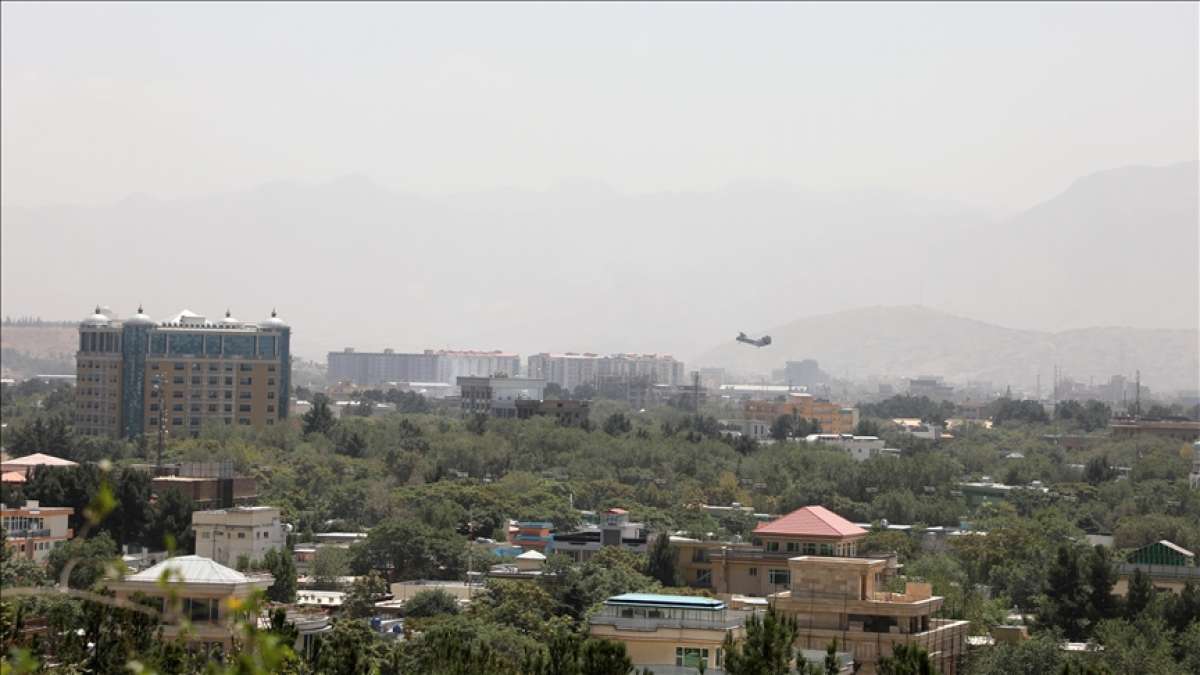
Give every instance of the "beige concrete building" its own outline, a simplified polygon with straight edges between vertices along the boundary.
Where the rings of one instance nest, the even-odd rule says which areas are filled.
[[[286,546],[286,532],[279,508],[264,506],[246,506],[224,509],[192,512],[192,526],[195,537],[195,551],[223,565],[234,566],[244,555],[248,561],[261,561],[269,550],[283,551]]]
[[[69,526],[69,519],[75,510],[69,507],[44,507],[32,500],[19,507],[3,507],[0,511],[0,522],[5,534],[5,545],[14,555],[43,564],[52,550],[62,545],[73,537],[73,531]]]
[[[695,670],[702,661],[708,672],[720,673],[723,665],[723,642],[728,634],[738,641],[744,637],[744,623],[750,612],[730,609],[719,599],[691,596],[630,593],[608,598],[600,610],[589,618],[590,636],[622,642],[636,668],[648,667],[655,672],[672,672],[671,668]]]
[[[687,585],[710,589],[719,594],[734,594],[762,597],[787,588],[790,582],[789,559],[798,555],[855,557],[859,543],[867,536],[867,531],[823,507],[809,505],[756,528],[749,543],[737,543],[678,539],[675,543],[679,552],[677,567]]]
[[[160,424],[171,436],[197,435],[205,423],[267,427],[287,417],[290,380],[290,328],[272,312],[270,317],[258,323],[237,320],[228,311],[219,322],[186,310],[162,322],[155,322],[139,308],[136,315],[123,321],[98,310],[79,325],[75,427],[82,434],[130,438],[157,434]]]
[[[170,640],[181,636],[187,643],[210,647],[219,647],[227,651],[231,648],[233,638],[231,601],[243,601],[259,590],[266,590],[273,582],[271,575],[246,575],[202,556],[190,555],[168,559],[142,572],[106,584],[119,600],[127,600],[137,594],[144,596],[143,602],[162,612],[164,638]],[[190,622],[185,629],[179,621],[185,618]]]
[[[944,599],[931,593],[931,584],[908,582],[903,594],[880,590],[887,562],[874,559],[810,556],[793,557],[788,561],[789,583],[787,589],[767,597],[779,612],[795,617],[800,627],[798,647],[805,649],[821,649],[837,638],[839,648],[851,653],[861,675],[874,675],[880,658],[891,654],[894,646],[900,644],[915,644],[927,651],[938,670],[945,675],[955,675],[963,655],[969,622],[936,618],[932,616],[943,606]]]

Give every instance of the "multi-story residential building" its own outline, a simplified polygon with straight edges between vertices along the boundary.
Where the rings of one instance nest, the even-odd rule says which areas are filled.
[[[168,559],[147,569],[119,580],[108,581],[107,586],[121,602],[139,594],[138,601],[161,610],[174,609],[190,621],[186,627],[173,622],[163,626],[163,637],[169,640],[181,637],[189,643],[207,647],[218,647],[227,651],[231,648],[234,636],[231,624],[232,600],[244,601],[257,591],[264,590],[271,586],[274,578],[264,574],[247,575],[198,555],[187,555]]]
[[[461,408],[464,414],[482,414],[504,418],[518,418],[518,401],[542,401],[546,381],[539,379],[508,377],[460,377],[456,380],[461,392]]]
[[[847,434],[811,434],[804,439],[810,444],[819,443],[845,451],[853,460],[862,461],[881,456],[900,456],[900,449],[888,448],[883,440],[875,436],[866,436]]]
[[[499,351],[425,350],[420,353],[398,353],[390,349],[379,352],[358,352],[350,347],[341,352],[330,352],[327,357],[327,378],[331,384],[347,383],[362,387],[376,387],[392,383],[411,382],[434,383],[455,383],[458,377],[473,376],[488,377],[499,374],[515,376],[520,374],[520,358],[517,354]]]
[[[910,396],[925,397],[935,402],[952,399],[954,395],[954,387],[944,382],[941,377],[931,376],[924,376],[908,380],[908,392]]]
[[[195,535],[195,552],[224,565],[235,565],[244,557],[247,562],[261,561],[269,550],[283,550],[286,546],[286,532],[279,508],[264,506],[250,506],[206,511],[194,511],[192,515],[192,528]]]
[[[553,534],[550,544],[546,548],[547,552],[562,553],[577,562],[585,562],[603,547],[612,546],[620,546],[638,553],[646,553],[650,533],[642,523],[630,522],[627,511],[620,508],[610,508],[602,513],[600,523],[573,532]]]
[[[760,400],[749,400],[743,403],[746,418],[772,422],[778,417],[785,415],[806,419],[815,420],[819,423],[821,432],[831,434],[853,434],[859,422],[859,413],[857,408],[844,406],[804,393],[789,393],[786,401]]]
[[[591,353],[542,353],[528,357],[527,370],[529,376],[540,378],[568,389],[573,389],[583,384],[595,386],[602,380],[610,381],[648,379],[650,384],[671,385],[685,384],[684,364],[669,355],[651,354],[622,354],[602,355]]]
[[[934,617],[944,604],[944,598],[932,594],[930,584],[908,582],[903,593],[880,591],[888,563],[881,559],[800,555],[787,560],[787,582],[784,589],[767,597],[777,611],[795,618],[800,628],[796,646],[802,649],[821,649],[836,640],[839,649],[850,653],[861,675],[875,675],[880,657],[890,656],[895,645],[919,645],[927,652],[938,671],[947,675],[954,675],[962,658],[969,622]]]
[[[73,531],[69,526],[69,519],[75,510],[69,507],[43,507],[36,501],[27,501],[23,506],[0,508],[0,522],[5,534],[5,546],[18,556],[40,563],[45,562],[51,550],[62,545],[73,537]]]
[[[797,555],[855,557],[859,543],[866,537],[867,531],[821,506],[806,506],[768,523],[761,524],[753,531],[750,543],[740,543],[688,540],[677,540],[678,568],[685,583],[692,587],[710,588],[716,593],[762,597],[787,587],[790,580],[788,559]]]
[[[150,319],[139,306],[137,315],[121,321],[98,310],[79,325],[75,428],[84,434],[133,439],[157,432],[161,423],[165,432],[178,436],[198,434],[203,423],[267,427],[287,417],[290,379],[290,329],[273,311],[268,319],[257,323],[240,321],[228,313],[217,323],[186,310],[161,323]]]

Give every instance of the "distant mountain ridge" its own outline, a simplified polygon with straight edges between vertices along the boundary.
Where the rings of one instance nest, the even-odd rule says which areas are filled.
[[[1200,332],[1193,330],[1143,329],[1120,327],[1095,327],[1055,333],[1012,329],[919,306],[877,306],[803,318],[771,329],[772,346],[756,350],[730,341],[695,357],[696,366],[722,367],[733,372],[766,374],[791,360],[814,359],[837,377],[913,377],[921,375],[940,375],[953,382],[988,381],[998,384],[1033,385],[1040,373],[1043,387],[1050,386],[1055,366],[1074,380],[1104,382],[1113,374],[1131,375],[1140,368],[1143,383],[1159,391],[1200,389]]]
[[[1082,177],[1053,198],[1004,221],[953,201],[874,189],[819,191],[778,184],[739,184],[720,189],[628,195],[585,181],[570,181],[544,191],[498,190],[434,197],[387,189],[359,175],[317,184],[279,181],[248,189],[171,201],[143,195],[105,206],[3,207],[0,235],[0,302],[7,313],[80,318],[102,303],[127,316],[140,304],[160,320],[183,307],[214,315],[229,308],[238,316],[265,316],[274,307],[294,328],[294,351],[315,357],[345,347],[408,350],[453,346],[532,353],[541,351],[658,352],[688,358],[741,329],[752,333],[795,317],[873,305],[924,305],[1010,327],[1056,332],[1109,324],[1194,329],[1200,319],[1197,162],[1160,167],[1128,167]]]

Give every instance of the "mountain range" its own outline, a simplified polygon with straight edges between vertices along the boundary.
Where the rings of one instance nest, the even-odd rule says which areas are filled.
[[[1200,390],[1199,333],[1195,330],[1144,329],[1104,327],[1052,332],[1011,329],[918,306],[864,308],[801,319],[771,329],[772,345],[758,349],[730,340],[696,357],[695,365],[720,367],[737,374],[763,374],[783,367],[785,362],[811,358],[836,377],[861,378],[898,378],[936,375],[958,383],[975,381],[1032,386],[1040,378],[1044,392],[1049,390],[1055,369],[1076,381],[1103,383],[1116,373],[1132,379],[1139,369],[1143,383],[1157,391]]]
[[[312,185],[284,181],[233,192],[170,201],[141,195],[101,206],[4,207],[0,213],[0,298],[6,315],[66,319],[85,316],[99,303],[129,316],[141,302],[151,316],[162,319],[185,307],[213,317],[229,309],[242,320],[262,319],[274,308],[295,327],[294,353],[321,360],[325,351],[353,346],[362,350],[444,348],[504,349],[526,354],[542,351],[626,351],[672,353],[689,361],[729,336],[782,326],[796,317],[828,314],[852,307],[919,305],[1016,329],[1017,335],[1065,334],[1096,325],[1195,331],[1200,315],[1197,162],[1159,167],[1127,167],[1083,177],[1043,203],[1008,218],[952,200],[877,190],[823,192],[776,184],[740,184],[715,190],[628,195],[587,180],[565,182],[542,191],[500,190],[431,197],[385,188],[360,175]],[[891,373],[897,369],[884,358],[870,363]],[[1194,363],[1195,341],[1178,362]],[[881,324],[870,331],[882,341],[890,330]],[[867,364],[844,366],[866,374]],[[925,345],[934,354],[950,345]]]

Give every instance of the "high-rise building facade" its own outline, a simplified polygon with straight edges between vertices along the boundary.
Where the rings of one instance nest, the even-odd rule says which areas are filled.
[[[651,354],[622,354],[602,355],[590,353],[542,353],[529,357],[527,371],[529,377],[541,378],[565,388],[572,389],[582,384],[597,385],[598,382],[625,379],[634,380],[645,379],[652,384],[677,385],[685,383],[684,364],[669,355]]]
[[[425,350],[420,353],[397,353],[389,348],[379,352],[360,352],[348,348],[341,352],[329,352],[327,359],[327,378],[331,384],[352,384],[364,387],[372,387],[394,382],[455,383],[458,377],[488,377],[499,374],[514,376],[520,375],[520,358],[517,354],[498,351]]]
[[[263,428],[287,417],[290,380],[290,327],[273,313],[260,323],[239,321],[228,313],[217,323],[186,310],[163,322],[155,322],[139,308],[136,316],[123,320],[98,310],[79,324],[75,428],[83,434],[133,439],[158,432],[160,424],[173,436],[197,435],[205,422]]]

